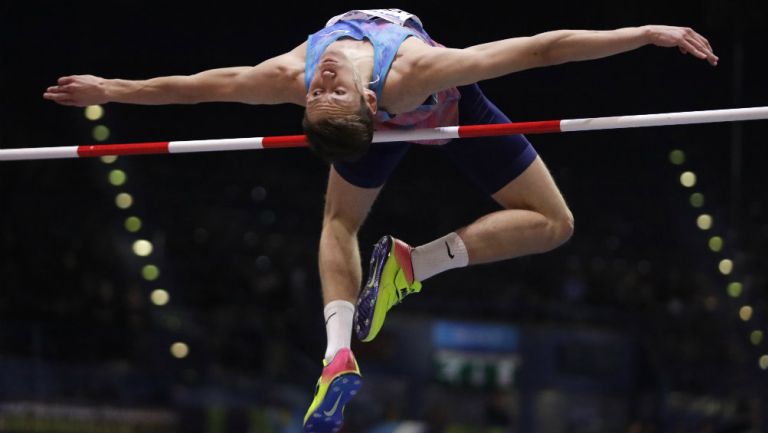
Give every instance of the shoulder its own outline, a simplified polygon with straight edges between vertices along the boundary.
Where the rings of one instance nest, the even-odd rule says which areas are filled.
[[[292,95],[292,102],[304,106],[305,96],[304,78],[305,72],[305,66],[307,47],[307,42],[305,42],[286,53],[275,58],[276,64],[276,72],[280,83],[286,88],[286,92]]]
[[[416,86],[432,81],[431,75],[435,72],[434,69],[445,63],[447,57],[451,57],[456,50],[440,46],[433,46],[420,39],[412,36],[404,41],[398,53],[397,60],[398,65],[397,70],[402,73],[404,79],[408,81],[409,85]]]
[[[484,67],[485,62],[477,52],[470,49],[463,49],[440,46],[413,45],[403,54],[408,65],[407,76],[408,84],[413,91],[421,92],[427,95],[451,88],[476,82],[478,74]]]
[[[398,55],[413,57],[417,57],[421,55],[432,51],[441,47],[431,45],[416,35],[412,35],[404,40],[400,46],[398,51]]]
[[[432,46],[417,37],[410,37],[403,42],[392,65],[391,69],[386,81],[382,96],[382,103],[393,112],[400,112],[407,111],[419,105],[430,95],[439,89],[435,89],[435,83],[432,71],[437,60],[446,53],[446,48],[439,46]]]
[[[246,73],[239,76],[244,87],[257,86],[258,94],[253,98],[265,101],[260,103],[291,103],[304,106],[305,97],[304,80],[304,68],[306,53],[306,42],[287,52],[264,61],[253,67]]]
[[[431,93],[424,83],[429,79],[419,72],[419,64],[422,58],[436,48],[429,45],[421,39],[414,37],[410,37],[404,41],[398,50],[387,77],[382,94],[381,106],[391,113],[401,113],[409,111],[419,106]]]

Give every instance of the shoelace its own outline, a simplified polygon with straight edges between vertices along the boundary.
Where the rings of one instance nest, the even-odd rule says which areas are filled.
[[[417,290],[410,285],[405,287],[399,288],[395,287],[395,292],[397,296],[396,298],[389,298],[389,302],[388,309],[397,304],[402,303],[404,298],[413,293]]]
[[[406,296],[410,295],[413,291],[409,286],[405,288],[400,289],[397,291],[398,295],[398,303],[401,303]]]

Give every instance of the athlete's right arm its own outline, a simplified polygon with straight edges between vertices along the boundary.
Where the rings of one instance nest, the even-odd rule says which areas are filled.
[[[140,80],[107,79],[91,75],[73,75],[59,78],[57,85],[46,88],[43,97],[63,105],[82,106],[101,104],[113,102],[150,105],[173,104],[192,104],[206,102],[236,102],[252,104],[269,104],[292,103],[302,104],[304,100],[303,86],[300,82],[300,75],[303,71],[304,59],[302,52],[303,44],[292,51],[265,61],[255,66],[234,67],[214,69],[187,76],[169,76]]]

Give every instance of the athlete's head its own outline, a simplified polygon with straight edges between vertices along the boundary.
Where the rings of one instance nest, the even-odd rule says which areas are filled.
[[[373,137],[373,117],[376,111],[377,102],[375,93],[364,86],[351,61],[340,51],[328,48],[319,61],[306,96],[306,108],[302,124],[310,143],[310,148],[321,158],[329,162],[338,161],[353,161],[362,157],[368,150]]]

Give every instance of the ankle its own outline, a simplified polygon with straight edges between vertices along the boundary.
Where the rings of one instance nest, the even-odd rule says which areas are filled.
[[[353,319],[355,307],[352,303],[342,300],[336,300],[328,303],[324,309],[324,314],[327,337],[327,346],[325,354],[325,358],[327,362],[331,362],[336,354],[340,349],[351,347],[351,336]]]
[[[415,279],[419,281],[423,281],[435,275],[450,269],[468,266],[468,254],[466,246],[460,236],[454,232],[445,236],[423,245],[414,248],[411,254]]]

